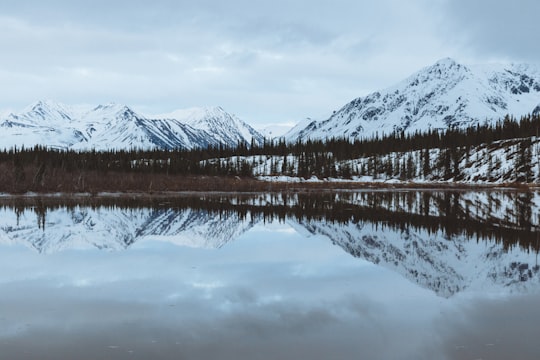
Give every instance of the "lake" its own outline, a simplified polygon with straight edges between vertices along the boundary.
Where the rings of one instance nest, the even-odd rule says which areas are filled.
[[[540,350],[537,334],[540,327],[540,268],[538,262],[540,214],[540,193],[515,191],[441,191],[387,190],[325,193],[224,194],[161,196],[0,197],[0,358],[11,359],[469,359],[538,359]]]

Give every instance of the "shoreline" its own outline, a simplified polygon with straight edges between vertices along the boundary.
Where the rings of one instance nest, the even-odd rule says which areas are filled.
[[[517,191],[535,191],[540,189],[540,184],[512,183],[475,183],[441,182],[365,182],[350,180],[329,181],[325,180],[303,180],[298,181],[260,180],[251,178],[205,177],[188,177],[172,186],[166,186],[162,188],[158,186],[152,186],[152,182],[147,186],[138,186],[121,189],[108,186],[103,187],[95,186],[85,189],[55,189],[48,187],[40,189],[32,189],[12,191],[5,189],[0,189],[0,198],[15,197],[60,197],[64,196],[81,197],[139,197],[148,196],[165,198],[169,196],[178,197],[200,194],[217,195],[240,194],[275,193],[289,192],[295,193],[358,191],[488,191],[492,190]]]

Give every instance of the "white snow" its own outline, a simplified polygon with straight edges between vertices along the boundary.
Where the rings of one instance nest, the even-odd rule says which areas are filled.
[[[220,107],[204,107],[198,108],[179,109],[167,114],[152,115],[152,118],[161,119],[173,119],[189,125],[196,129],[203,130],[210,134],[224,144],[235,145],[239,142],[247,142],[249,145],[253,139],[256,144],[262,144],[263,140],[263,136],[253,128],[233,114],[230,114]]]
[[[303,122],[285,135],[288,141],[293,142],[299,139],[325,139],[333,137],[364,138],[391,133],[396,130],[404,130],[410,133],[432,129],[445,129],[450,126],[465,127],[488,121],[496,121],[508,114],[518,117],[531,113],[540,101],[540,71],[532,65],[516,64],[505,65],[465,66],[451,59],[444,59],[431,66],[423,69],[393,87],[353,100],[326,120]]]
[[[0,118],[0,143],[3,148],[43,146],[59,148],[71,148],[80,150],[91,149],[101,150],[138,148],[142,149],[161,148],[182,148],[189,149],[221,144],[228,146],[235,146],[240,142],[251,143],[252,139],[261,144],[263,136],[237,117],[229,114],[220,107],[179,111],[176,115],[183,115],[178,119],[169,117],[163,118],[150,118],[137,113],[127,106],[113,103],[105,105],[91,106],[87,105],[73,106],[48,101],[39,101],[17,114],[8,114]]]
[[[471,147],[467,154],[464,149],[458,161],[460,173],[458,178],[451,176],[445,180],[444,173],[445,169],[438,165],[444,155],[441,149],[436,148],[429,151],[430,174],[426,177],[423,173],[423,164],[421,151],[398,153],[376,156],[378,164],[393,163],[394,173],[389,175],[381,170],[376,174],[369,173],[368,168],[374,157],[370,156],[336,162],[336,169],[345,165],[351,169],[352,177],[348,179],[327,177],[323,178],[317,178],[311,175],[309,180],[298,177],[299,158],[293,155],[281,156],[262,155],[246,156],[237,156],[219,159],[224,168],[228,164],[238,164],[244,161],[252,165],[252,175],[260,180],[276,182],[304,182],[308,181],[329,182],[355,182],[396,184],[401,183],[420,183],[487,184],[502,184],[516,182],[519,175],[516,170],[516,163],[519,159],[519,139],[493,142],[489,148],[485,144]],[[533,137],[530,152],[531,176],[528,183],[540,183],[540,139]],[[409,157],[414,158],[411,178],[406,178],[397,170],[405,166]],[[209,159],[209,163],[216,163],[218,159]],[[286,165],[284,170],[284,160],[286,160]]]
[[[295,124],[287,123],[277,123],[275,124],[270,124],[265,126],[261,128],[257,128],[257,130],[267,138],[269,139],[278,138],[282,137],[287,133],[294,127],[295,127]]]

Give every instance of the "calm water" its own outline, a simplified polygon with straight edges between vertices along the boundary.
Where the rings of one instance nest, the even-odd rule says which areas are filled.
[[[176,198],[0,198],[0,359],[487,359],[539,359],[540,343],[537,338],[540,327],[540,269],[538,265],[540,194],[508,191],[470,192],[367,191],[316,195],[312,194],[219,196],[187,196]]]

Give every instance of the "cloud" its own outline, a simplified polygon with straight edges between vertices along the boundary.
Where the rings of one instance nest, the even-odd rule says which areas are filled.
[[[496,59],[538,62],[540,51],[537,45],[538,35],[537,22],[540,11],[540,2],[533,0],[500,1],[480,0],[472,1],[458,0],[446,2],[447,20],[450,26],[450,32],[457,42],[461,43],[472,56],[484,60]]]
[[[417,0],[413,1],[384,0],[377,2],[341,0],[312,2],[305,0],[293,1],[258,1],[236,0],[221,2],[210,0],[197,1],[143,0],[107,2],[102,0],[92,2],[53,0],[46,1],[3,2],[0,6],[0,45],[10,55],[0,58],[0,81],[5,85],[0,94],[9,107],[22,107],[39,98],[51,98],[68,103],[124,102],[145,112],[163,113],[182,107],[219,105],[254,124],[300,121],[307,116],[322,118],[352,99],[394,84],[420,68],[446,56],[478,58],[505,53],[509,57],[525,57],[525,52],[535,53],[534,46],[522,46],[528,42],[533,45],[534,31],[517,42],[510,38],[519,32],[511,30],[508,35],[498,25],[505,17],[503,5],[486,6],[489,16],[478,16],[479,2]],[[497,52],[497,43],[487,36],[494,32],[508,45]]]

